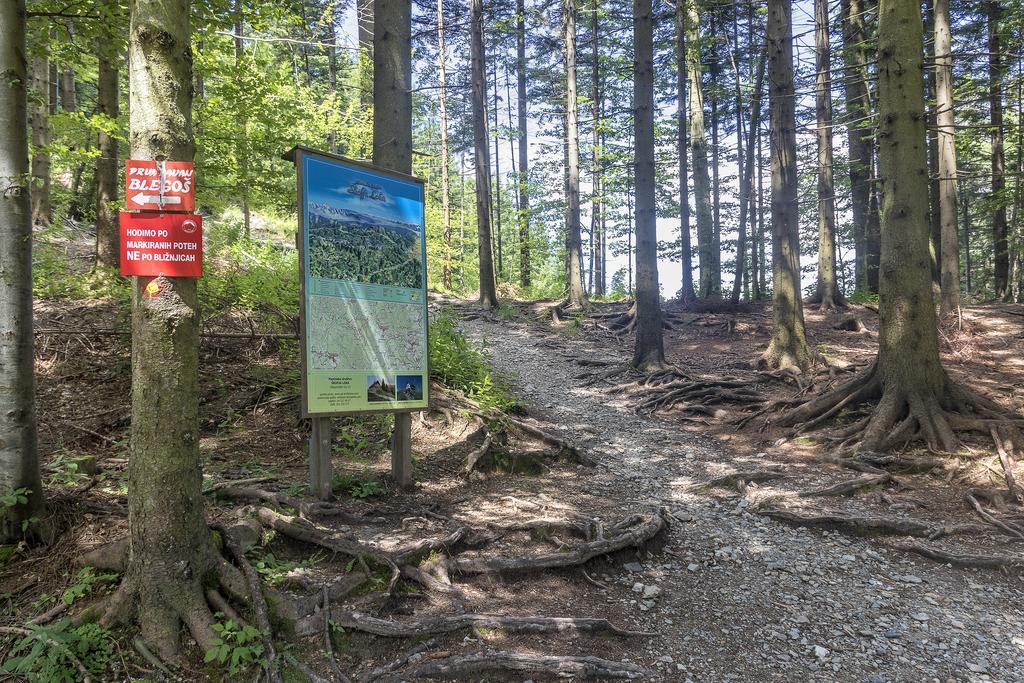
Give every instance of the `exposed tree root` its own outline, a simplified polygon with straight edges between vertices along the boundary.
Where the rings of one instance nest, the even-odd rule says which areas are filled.
[[[800,493],[802,497],[833,497],[853,495],[866,487],[888,484],[894,481],[892,475],[886,472],[876,474],[869,474],[839,483],[820,489]]]
[[[420,643],[388,664],[374,669],[359,676],[356,680],[360,683],[371,683],[386,675],[406,666],[413,657],[436,647],[437,647],[437,641],[431,638]]]
[[[787,478],[781,467],[776,469],[766,469],[738,471],[716,477],[706,482],[696,484],[693,488],[711,487],[716,488],[738,488],[747,483],[756,482],[763,482]]]
[[[480,574],[536,570],[550,568],[582,565],[594,557],[615,552],[628,547],[637,547],[652,539],[668,525],[667,515],[658,512],[631,516],[607,528],[605,532],[608,536],[567,549],[563,552],[507,557],[481,558],[455,557],[452,561],[452,571],[458,574]]]
[[[534,616],[509,616],[493,614],[463,614],[398,621],[387,620],[335,607],[331,612],[331,620],[343,627],[385,637],[401,638],[443,634],[474,628],[485,628],[505,631],[511,633],[532,633],[579,632],[631,637],[651,637],[657,633],[623,630],[601,618],[581,618]]]
[[[626,336],[634,331],[636,324],[636,304],[634,303],[625,311],[601,313],[593,313],[588,316],[588,322],[595,327],[619,337]],[[674,330],[679,325],[693,322],[691,318],[681,316],[671,311],[662,310],[662,327],[666,330]]]
[[[725,417],[727,413],[718,406],[759,405],[764,402],[763,396],[751,387],[752,383],[749,379],[724,377],[714,378],[695,378],[676,367],[672,366],[649,374],[639,385],[644,390],[640,402],[635,409],[637,413],[651,413],[679,406],[683,412],[702,414],[717,418]]]
[[[817,527],[827,528],[858,536],[876,536],[893,535],[918,537],[933,540],[941,537],[959,534],[975,534],[986,530],[985,526],[966,524],[946,526],[937,526],[914,520],[869,516],[805,513],[786,509],[768,508],[757,511],[763,515],[792,526]]]
[[[1012,450],[1014,444],[1022,442],[1017,426],[1021,418],[1009,414],[997,404],[954,383],[944,375],[938,384],[941,388],[937,393],[919,388],[902,389],[898,387],[885,390],[876,360],[869,368],[841,386],[811,399],[782,413],[776,420],[776,424],[793,428],[797,434],[818,428],[826,421],[861,404],[877,402],[869,417],[843,430],[839,449],[855,444],[860,451],[883,452],[918,441],[924,442],[932,451],[953,453],[959,444],[955,431],[973,431],[992,436],[997,444]]]
[[[1013,537],[1019,540],[1024,540],[1024,532],[1017,528],[1000,520],[993,515],[992,512],[984,508],[979,501],[979,497],[988,497],[987,492],[977,489],[970,489],[964,495],[964,499],[973,510],[987,523]]]
[[[914,542],[884,544],[889,548],[917,554],[939,562],[949,564],[956,567],[994,569],[1019,573],[1024,571],[1024,557],[1017,555],[993,555],[961,554],[953,553],[931,546]]]
[[[216,491],[218,497],[234,500],[258,501],[295,509],[302,518],[329,517],[350,525],[366,525],[379,523],[385,520],[378,517],[369,517],[353,514],[338,505],[320,501],[308,501],[279,492],[274,492],[251,487],[244,487],[226,486]]]
[[[277,657],[274,646],[268,608],[261,586],[259,575],[245,556],[244,551],[240,545],[231,534],[224,532],[223,536],[225,544],[245,576],[250,592],[250,602],[256,626],[261,632],[264,651],[263,667],[269,683],[280,683],[282,679],[278,667]]]
[[[487,650],[476,654],[458,655],[432,660],[383,679],[389,681],[406,681],[417,678],[457,678],[490,672],[514,672],[565,678],[573,677],[619,679],[638,679],[647,675],[647,671],[632,663],[611,661],[591,656],[580,657],[525,654],[503,651]]]

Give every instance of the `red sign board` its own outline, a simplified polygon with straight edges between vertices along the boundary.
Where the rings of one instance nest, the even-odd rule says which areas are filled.
[[[192,162],[173,161],[137,160],[128,159],[126,163],[126,208],[130,210],[140,210],[186,212],[192,212],[195,208],[194,192],[195,186],[194,166]]]
[[[120,212],[120,275],[128,276],[202,277],[202,219],[200,215],[164,213],[138,213]]]

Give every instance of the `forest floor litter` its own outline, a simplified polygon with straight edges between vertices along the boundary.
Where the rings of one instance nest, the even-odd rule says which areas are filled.
[[[305,440],[286,378],[295,359],[286,321],[279,336],[245,335],[255,327],[243,317],[211,317],[201,344],[201,419],[207,513],[213,526],[231,526],[241,513],[256,520],[248,555],[275,600],[281,596],[300,611],[276,648],[323,680],[445,680],[546,681],[557,677],[670,681],[1024,681],[1024,589],[1020,540],[967,505],[964,493],[977,492],[982,510],[1012,530],[1021,522],[985,494],[1000,486],[990,444],[975,444],[976,455],[937,463],[938,454],[901,453],[902,471],[880,455],[866,457],[862,472],[839,465],[819,442],[760,424],[759,405],[746,399],[695,412],[686,403],[638,411],[651,386],[627,370],[630,340],[578,316],[553,323],[546,304],[507,303],[495,314],[463,302],[443,300],[470,337],[485,344],[494,369],[508,378],[521,408],[496,420],[465,397],[435,385],[435,409],[412,420],[417,488],[406,493],[387,484],[387,418],[341,419],[335,441],[336,505],[323,506],[305,497]],[[126,521],[124,468],[128,419],[128,347],[115,306],[37,303],[42,441],[50,501],[66,531],[51,548],[29,549],[0,573],[0,592],[9,596],[3,623],[13,626],[62,607],[53,599],[75,582],[76,558],[124,535]],[[836,329],[836,320],[808,312],[812,340],[830,355],[830,370],[811,378],[766,374],[749,365],[769,331],[762,308],[677,313],[666,333],[669,359],[694,381],[724,377],[776,401],[836,380],[871,357],[875,324],[870,310],[856,308],[865,331]],[[975,334],[953,339],[945,350],[950,368],[1019,410],[1020,392],[1012,349],[1024,330],[1021,306],[967,309]],[[152,673],[153,663],[137,658],[128,639],[120,676]],[[352,542],[373,549],[381,559],[364,576],[348,550]],[[220,680],[200,658],[176,670],[180,678]],[[950,561],[1004,558],[997,569],[952,567]],[[740,429],[734,420],[755,415]]]

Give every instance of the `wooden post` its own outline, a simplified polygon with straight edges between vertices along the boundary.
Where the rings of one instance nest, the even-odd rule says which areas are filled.
[[[311,422],[312,427],[309,444],[309,486],[310,494],[322,500],[327,500],[331,495],[332,468],[331,459],[331,453],[333,426],[331,418],[321,417],[312,417]]]
[[[391,442],[391,452],[392,476],[399,487],[403,489],[409,489],[413,487],[413,473],[411,453],[411,413],[403,412],[394,414],[394,429]]]

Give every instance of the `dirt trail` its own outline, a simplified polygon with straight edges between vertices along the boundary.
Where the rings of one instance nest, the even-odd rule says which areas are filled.
[[[603,641],[601,656],[621,656],[652,669],[662,681],[840,680],[845,681],[1024,681],[1024,583],[1019,576],[1005,576],[993,571],[956,569],[889,549],[871,540],[784,526],[747,511],[748,501],[735,494],[692,488],[693,484],[734,469],[757,467],[758,457],[733,455],[718,442],[657,417],[638,417],[622,391],[583,387],[577,377],[586,371],[574,359],[624,360],[626,350],[609,340],[562,337],[521,322],[484,317],[464,321],[463,326],[472,337],[486,342],[495,368],[514,376],[516,392],[528,407],[558,425],[560,435],[578,443],[598,465],[523,487],[543,490],[550,499],[590,514],[618,514],[643,505],[669,506],[677,520],[662,545],[639,558],[594,563],[586,569],[606,590],[589,585],[586,596],[564,606],[574,613],[583,610],[627,622],[621,626],[660,632],[657,638]],[[538,611],[553,612],[557,591],[532,593]]]

